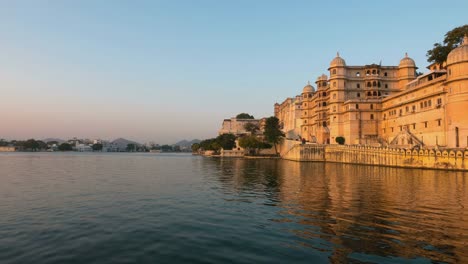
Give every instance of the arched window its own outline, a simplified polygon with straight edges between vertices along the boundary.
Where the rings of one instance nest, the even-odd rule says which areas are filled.
[[[336,82],[333,82],[333,87],[336,87]]]
[[[326,106],[326,102],[324,102],[323,101],[322,106]]]
[[[322,94],[324,97],[328,95],[326,94],[328,93],[324,92]]]
[[[370,114],[370,119],[373,120],[374,119],[374,115],[372,114]]]
[[[370,109],[373,109],[373,104],[370,104]]]
[[[326,87],[327,86],[327,82],[322,82],[322,87]]]
[[[372,74],[375,75],[376,74],[376,70],[374,70],[376,69],[372,70]]]
[[[377,86],[377,82],[375,81],[373,81],[372,86],[375,87]]]
[[[357,93],[357,97],[360,97],[360,93]]]
[[[377,96],[377,92],[375,90],[373,93],[373,96]]]
[[[358,77],[360,77],[360,72],[357,72],[356,75]]]
[[[370,75],[370,70],[367,70],[366,75],[366,76]]]
[[[388,88],[388,84],[384,84],[386,85],[383,87]]]
[[[332,72],[332,74],[336,74],[336,69],[333,69]]]
[[[370,91],[368,93],[367,91],[367,96],[371,96],[372,95]]]
[[[385,121],[386,117],[386,114],[384,114],[383,118]]]
[[[304,112],[305,117],[307,114],[307,112]]]
[[[357,103],[355,106],[355,109],[359,109],[359,105]]]
[[[378,87],[382,87],[381,86],[380,80],[377,85]]]
[[[385,77],[388,76],[387,72],[384,72],[384,75]]]
[[[381,92],[379,90],[378,92],[378,96],[381,96]]]
[[[368,81],[367,86],[367,87],[371,87],[372,86],[370,81],[369,83]]]
[[[357,84],[357,88],[360,88],[360,84]]]

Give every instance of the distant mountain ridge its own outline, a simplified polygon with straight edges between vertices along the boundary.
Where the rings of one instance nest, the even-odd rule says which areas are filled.
[[[60,143],[66,142],[65,140],[57,138],[48,138],[41,140],[46,143],[48,142],[52,142],[54,141]]]
[[[189,147],[193,145],[191,144],[199,143],[202,141],[198,139],[194,139],[189,141],[187,140],[182,140],[172,145],[176,145],[182,147]]]
[[[141,145],[140,143],[130,140],[129,140],[122,138],[118,138],[110,142],[113,144],[118,145],[123,145],[127,146],[129,144]]]

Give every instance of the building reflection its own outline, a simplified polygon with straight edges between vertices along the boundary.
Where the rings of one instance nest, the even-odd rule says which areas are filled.
[[[451,172],[427,170],[419,170],[326,163],[303,163],[281,160],[218,159],[210,162],[219,171],[218,180],[225,192],[234,193],[240,197],[263,197],[271,204],[283,208],[274,221],[288,226],[287,231],[296,234],[298,245],[329,253],[329,261],[333,263],[358,262],[381,262],[382,258],[391,258],[397,262],[404,259],[427,259],[432,261],[453,263],[457,262],[468,263],[468,251],[465,246],[468,241],[468,194],[467,174],[460,172]]]

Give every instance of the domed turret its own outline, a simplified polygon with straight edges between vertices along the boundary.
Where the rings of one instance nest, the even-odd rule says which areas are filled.
[[[303,89],[303,93],[302,91],[303,95],[305,93],[311,93],[315,92],[315,89],[314,88],[310,83],[309,81],[308,83]]]
[[[346,65],[346,64],[344,59],[340,57],[339,53],[337,51],[337,55],[330,63],[330,68],[335,67],[345,67]]]
[[[398,67],[398,87],[401,89],[405,89],[406,85],[410,82],[416,78],[416,72],[417,68],[415,63],[413,59],[409,57],[407,53],[405,53],[405,58],[401,59]]]
[[[399,67],[400,68],[416,68],[416,66],[415,62],[412,58],[408,57],[408,55],[409,54],[405,53],[405,57],[404,58],[400,60]]]
[[[462,44],[458,47],[454,49],[448,54],[447,59],[447,66],[457,63],[465,61],[468,61],[468,36],[466,35],[465,34]]]
[[[329,80],[328,79],[327,75],[323,74],[317,78],[317,82],[325,81]]]

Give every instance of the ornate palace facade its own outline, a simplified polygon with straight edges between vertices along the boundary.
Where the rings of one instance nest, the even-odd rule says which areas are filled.
[[[348,66],[345,60],[338,55],[332,60],[328,69],[330,76],[322,75],[316,79],[316,90],[310,83],[304,87],[301,95],[295,98],[288,98],[281,104],[275,104],[275,114],[280,120],[287,135],[296,135],[310,142],[322,144],[335,144],[336,137],[344,137],[347,144],[371,144],[389,146],[436,146],[456,148],[468,148],[468,112],[468,80],[468,37],[465,36],[462,44],[449,53],[445,66],[431,65],[428,73],[418,76],[416,74],[417,67],[414,61],[406,55],[397,66],[385,66],[374,64],[359,66]]]

